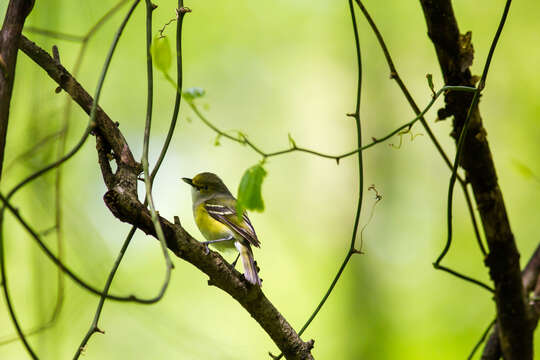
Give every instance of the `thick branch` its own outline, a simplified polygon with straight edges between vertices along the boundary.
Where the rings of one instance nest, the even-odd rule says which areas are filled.
[[[265,296],[259,287],[250,285],[239,272],[230,265],[215,251],[206,255],[205,247],[192,237],[178,224],[173,224],[163,218],[159,217],[168,248],[177,256],[189,262],[209,276],[209,284],[216,286],[225,291],[241,304],[268,334],[283,353],[287,359],[312,359],[311,351],[314,341],[304,342],[288,322]],[[99,138],[97,149],[101,167],[108,190],[104,197],[104,201],[114,215],[122,221],[132,224],[147,234],[156,237],[154,225],[149,210],[136,198],[137,176],[140,172],[140,167],[134,160],[128,145],[118,128],[102,109],[98,108],[96,120],[96,131]],[[88,113],[93,99],[68,72],[42,49],[27,39],[23,37],[19,47],[42,68]],[[107,165],[107,152],[110,147],[118,165],[118,170],[113,175],[111,167]]]
[[[464,144],[462,160],[460,164],[465,170],[472,187],[482,222],[490,252],[484,261],[490,270],[490,275],[495,284],[495,299],[497,310],[497,320],[502,349],[506,359],[532,359],[532,328],[522,284],[519,262],[519,253],[510,226],[502,194],[498,184],[494,163],[478,108],[474,107]],[[473,58],[473,49],[470,40],[472,34],[461,35],[453,12],[450,0],[421,0],[429,35],[434,44],[446,84],[471,86],[476,82],[469,69]],[[454,127],[453,137],[457,137],[461,132],[472,98],[471,94],[463,93],[450,93],[445,97],[446,107],[439,111],[439,117],[444,118],[453,115]]]
[[[538,287],[538,282],[540,279],[540,244],[538,246],[525,267],[522,272],[523,287],[527,295],[534,291],[534,295],[536,296],[540,293],[540,289]],[[485,345],[482,356],[482,360],[497,360],[502,356],[499,337],[498,334],[498,325],[495,326]],[[534,312],[534,319],[533,326],[537,327],[538,320],[540,316],[540,308],[538,308],[538,301],[533,300],[531,304],[531,308]]]
[[[14,81],[15,73],[15,68],[18,50],[18,45],[25,19],[32,9],[34,4],[34,0],[13,0],[9,2],[2,28],[0,31],[0,179],[2,171],[8,124],[10,103]]]
[[[191,263],[209,276],[209,284],[217,286],[228,293],[242,305],[270,336],[285,355],[287,359],[312,359],[310,352],[312,346],[311,342],[303,342],[286,320],[265,296],[259,287],[250,285],[245,281],[244,277],[229,264],[217,252],[211,252],[206,256],[204,246],[188,234],[181,226],[173,224],[161,217],[159,219],[166,239],[168,248],[179,257]],[[156,237],[155,230],[150,213],[140,202],[118,189],[112,189],[107,192],[104,197],[105,202],[114,215],[122,221],[127,222],[134,225],[147,234]]]

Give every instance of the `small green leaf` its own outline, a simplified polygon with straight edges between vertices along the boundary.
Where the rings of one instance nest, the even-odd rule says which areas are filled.
[[[290,133],[288,133],[288,137],[289,143],[292,149],[295,149],[297,146],[295,141],[292,137]]]
[[[167,73],[171,65],[171,52],[168,37],[155,37],[151,45],[150,51],[156,68],[163,72],[163,73]]]
[[[219,146],[221,145],[220,140],[221,136],[222,136],[221,134],[217,134],[217,135],[214,142],[214,146]]]
[[[258,164],[246,170],[240,182],[238,190],[237,213],[240,219],[245,209],[262,212],[264,209],[264,202],[262,196],[262,185],[264,177],[268,174],[262,165],[263,164]]]
[[[239,140],[245,145],[246,143],[247,137],[243,132],[239,131],[237,131]]]
[[[433,94],[435,94],[433,79],[432,74],[426,74],[427,82],[428,80],[428,85],[430,88]]]
[[[183,93],[185,100],[190,101],[194,100],[194,99],[203,97],[205,95],[205,91],[203,88],[197,87],[193,87],[186,89]]]

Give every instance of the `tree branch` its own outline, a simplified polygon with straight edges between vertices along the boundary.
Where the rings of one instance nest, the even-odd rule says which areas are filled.
[[[489,250],[485,262],[490,270],[490,275],[495,284],[495,299],[497,310],[497,321],[503,353],[506,359],[532,359],[532,331],[530,316],[523,291],[519,263],[519,253],[510,226],[502,194],[498,184],[495,167],[477,104],[470,110],[470,119],[463,145],[463,155],[459,163],[465,170],[472,187],[482,222]],[[434,44],[446,84],[472,86],[476,81],[469,70],[473,57],[473,51],[470,32],[461,36],[453,11],[450,0],[421,0],[430,38]],[[474,95],[466,93],[450,93],[445,96],[446,107],[438,112],[441,119],[453,115],[453,137],[457,139],[463,128]],[[505,15],[511,2],[506,2]],[[479,87],[478,91],[482,91],[483,83]]]
[[[20,40],[19,46],[22,51],[47,72],[50,77],[62,87],[87,114],[90,114],[93,100],[89,94],[65,68],[51,57],[46,51],[42,49],[23,35]],[[118,124],[112,121],[108,115],[98,106],[96,112],[96,126],[95,131],[102,135],[109,145],[119,164],[142,170],[141,166],[135,160],[131,152],[125,139],[118,128]]]
[[[287,359],[312,359],[311,351],[314,341],[304,342],[281,314],[266,297],[260,288],[247,283],[242,275],[229,264],[217,253],[212,251],[207,256],[204,246],[192,237],[178,224],[173,224],[159,216],[159,221],[164,233],[167,246],[175,255],[189,262],[209,276],[209,283],[225,291],[241,304],[268,334],[283,353]],[[96,132],[103,142],[98,148],[100,162],[109,189],[104,196],[105,203],[119,220],[132,224],[147,234],[156,237],[155,229],[149,210],[137,199],[137,178],[141,169],[139,164],[135,161],[127,143],[115,123],[98,107],[96,119]],[[57,82],[88,114],[93,100],[74,78],[46,52],[23,36],[19,47],[34,61],[47,72],[52,79]],[[104,153],[110,147],[117,164],[117,171],[113,174],[110,167],[105,165],[106,157]]]
[[[34,0],[11,0],[8,5],[3,25],[0,31],[0,179],[1,179],[6,141],[9,116],[9,110],[15,74],[15,68],[18,50],[18,45],[24,23],[26,18],[31,11],[34,5]]]
[[[538,282],[540,279],[540,245],[538,245],[522,272],[523,286],[527,297],[532,291],[534,296],[530,304],[531,308],[534,312],[534,319],[533,326],[537,326],[540,315],[540,310],[538,307],[538,302],[534,299],[539,295],[540,291],[538,287]],[[499,331],[498,326],[496,324],[493,330],[485,345],[482,356],[482,360],[497,360],[502,356],[499,337],[498,335]]]

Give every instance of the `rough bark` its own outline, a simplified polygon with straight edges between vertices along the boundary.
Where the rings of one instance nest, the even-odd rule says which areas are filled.
[[[540,270],[540,244],[531,257],[528,263],[522,272],[522,280],[524,289],[528,298],[531,291],[535,300],[540,296],[540,284],[539,280]],[[481,360],[499,360],[502,355],[498,333],[499,332],[498,325],[495,326],[485,345]],[[533,326],[536,327],[540,316],[540,302],[534,300],[529,303],[534,314],[533,322]]]
[[[8,126],[10,102],[14,83],[16,61],[18,52],[18,45],[24,23],[26,18],[32,9],[34,4],[34,0],[13,0],[9,2],[2,28],[0,31],[0,179],[1,179]]]
[[[313,359],[311,352],[313,341],[304,342],[288,322],[266,297],[260,287],[250,285],[239,272],[230,265],[217,253],[212,251],[207,255],[204,246],[188,234],[178,222],[173,224],[162,217],[159,217],[168,248],[177,256],[187,261],[209,276],[208,283],[225,291],[243,306],[269,335],[287,359]],[[98,158],[104,181],[108,189],[104,196],[105,204],[118,219],[133,225],[147,234],[157,238],[148,208],[141,203],[137,197],[137,177],[141,171],[140,165],[135,161],[127,143],[117,126],[102,109],[98,108],[95,129]],[[35,62],[77,102],[85,112],[89,113],[93,99],[63,66],[55,61],[48,53],[23,36],[20,42],[20,48]],[[109,163],[109,151],[117,163],[117,170],[114,174]]]
[[[499,187],[494,163],[478,107],[474,107],[470,121],[469,130],[465,139],[462,160],[460,164],[466,171],[466,178],[471,184],[481,219],[489,250],[485,263],[489,268],[490,275],[495,285],[495,298],[497,313],[497,324],[502,351],[507,360],[514,359],[524,360],[533,358],[533,330],[531,324],[531,317],[522,285],[519,261],[520,256],[511,229],[504,202],[502,193]],[[446,85],[460,85],[473,86],[477,79],[471,75],[469,67],[472,63],[473,53],[470,33],[461,35],[449,0],[420,0],[427,24],[428,34],[434,45]],[[457,138],[461,131],[472,99],[472,93],[452,92],[445,96],[445,108],[439,111],[439,118],[453,117],[453,136]]]

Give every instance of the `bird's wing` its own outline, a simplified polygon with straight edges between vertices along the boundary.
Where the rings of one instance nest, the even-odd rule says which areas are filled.
[[[219,203],[213,199],[209,199],[204,204],[205,208],[209,215],[216,220],[226,225],[245,239],[251,244],[256,247],[260,247],[260,242],[250,221],[245,211],[241,219],[238,218],[236,210],[236,200],[234,199],[224,201],[220,199]]]

